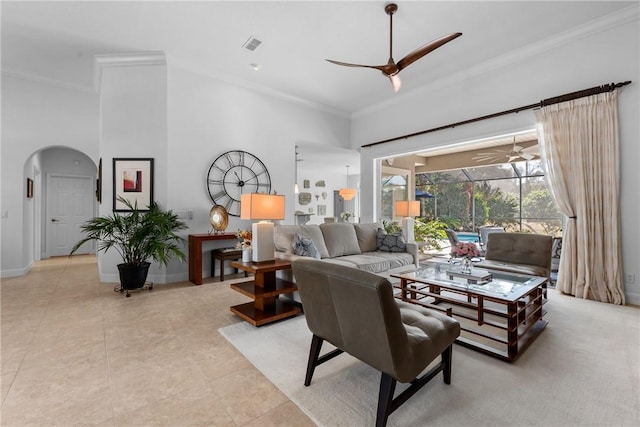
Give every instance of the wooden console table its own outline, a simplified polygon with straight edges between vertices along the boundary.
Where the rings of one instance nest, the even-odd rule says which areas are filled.
[[[231,289],[241,293],[254,301],[230,307],[230,311],[255,326],[259,326],[299,314],[301,310],[294,302],[278,300],[278,295],[292,293],[298,289],[294,283],[276,277],[276,271],[291,269],[291,262],[284,260],[277,259],[273,261],[259,263],[232,261],[231,266],[250,273],[254,274],[254,280],[246,282],[230,284]]]
[[[188,237],[188,246],[189,280],[196,285],[200,285],[203,283],[202,270],[202,245],[204,241],[219,240],[237,240],[237,237],[235,233],[220,233],[216,234],[214,233],[210,234],[206,233],[207,234],[190,234]]]

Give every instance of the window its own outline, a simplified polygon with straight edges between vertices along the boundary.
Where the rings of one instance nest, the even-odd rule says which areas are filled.
[[[422,191],[436,195],[432,198],[424,199],[421,207],[427,218],[438,218],[461,230],[472,231],[483,225],[503,226],[512,231],[527,231],[554,235],[559,233],[562,227],[562,217],[556,206],[546,182],[543,169],[539,160],[534,160],[435,172],[416,174],[416,191]]]
[[[385,172],[383,169],[381,183],[382,194],[381,203],[381,218],[385,220],[392,220],[394,216],[394,211],[395,201],[406,200],[408,199],[408,174],[395,174],[391,172]]]

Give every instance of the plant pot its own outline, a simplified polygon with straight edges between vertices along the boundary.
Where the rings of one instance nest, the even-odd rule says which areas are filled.
[[[150,264],[149,262],[145,262],[140,265],[134,265],[123,263],[117,265],[119,271],[120,281],[122,288],[130,290],[134,289],[138,289],[144,286],[147,277]]]

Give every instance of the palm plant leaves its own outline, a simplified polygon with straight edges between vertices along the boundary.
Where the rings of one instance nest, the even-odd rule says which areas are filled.
[[[126,264],[139,265],[151,259],[165,267],[173,256],[183,262],[186,258],[181,245],[184,239],[175,233],[188,227],[171,211],[164,211],[154,202],[149,206],[147,211],[141,212],[136,205],[121,197],[117,199],[132,211],[122,214],[115,212],[111,215],[93,218],[85,222],[81,227],[85,237],[75,244],[70,253],[71,256],[86,242],[93,240],[98,241],[98,251],[105,252],[113,248],[118,252]]]

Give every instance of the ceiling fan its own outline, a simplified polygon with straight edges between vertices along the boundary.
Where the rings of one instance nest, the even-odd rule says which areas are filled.
[[[523,160],[529,161],[540,157],[540,149],[538,144],[526,148],[521,146],[517,145],[514,137],[513,146],[509,149],[495,149],[491,151],[478,154],[472,158],[478,162],[486,162],[493,163],[501,161],[506,163],[516,161],[521,158]]]
[[[434,40],[414,50],[396,63],[393,58],[392,50],[393,46],[393,14],[397,11],[398,7],[396,3],[387,3],[384,8],[385,12],[390,18],[390,29],[389,58],[387,64],[383,65],[363,65],[341,62],[327,59],[327,61],[337,65],[352,67],[362,67],[380,70],[382,74],[389,78],[395,93],[401,88],[401,81],[398,75],[400,71],[427,54],[456,38],[462,35],[462,33],[453,33]]]

